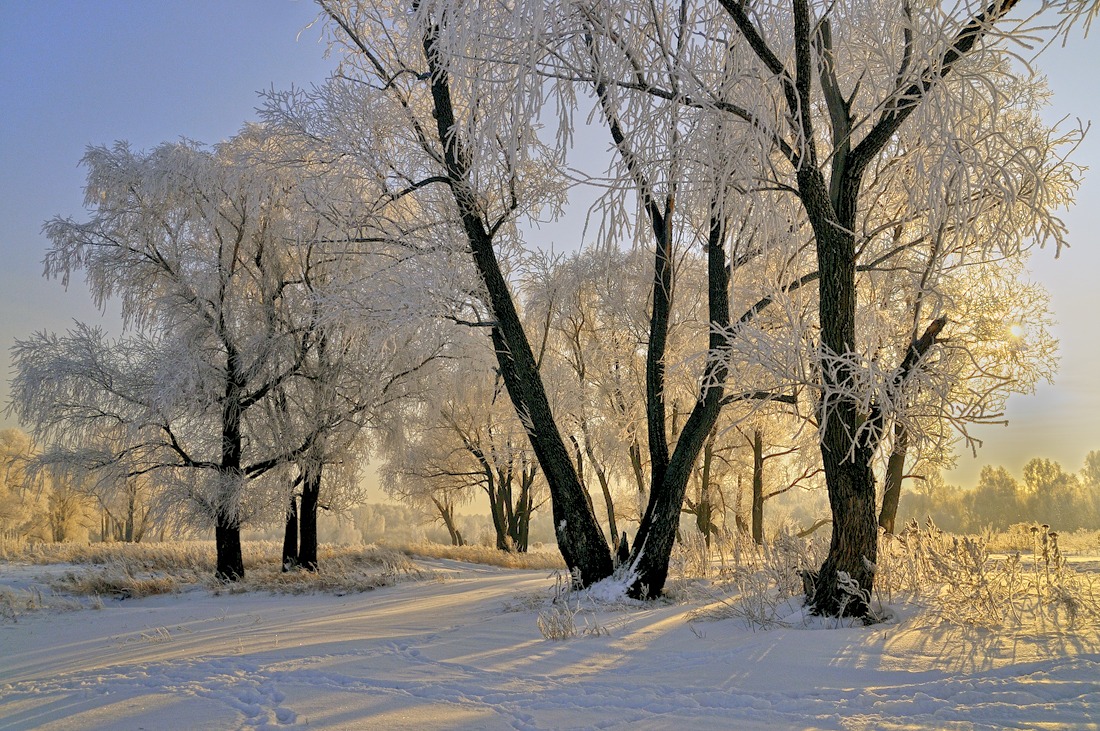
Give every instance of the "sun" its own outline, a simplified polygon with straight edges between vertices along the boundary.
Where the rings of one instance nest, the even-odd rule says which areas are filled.
[[[1025,330],[1023,325],[1019,323],[1012,323],[1009,327],[1009,331],[1013,338],[1022,338],[1024,334]]]

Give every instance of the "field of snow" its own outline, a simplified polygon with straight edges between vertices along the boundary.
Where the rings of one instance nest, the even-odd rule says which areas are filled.
[[[211,729],[749,729],[1100,729],[1100,633],[1095,629],[1001,632],[931,623],[916,607],[898,605],[894,622],[867,627],[841,627],[791,618],[794,627],[752,631],[741,620],[688,621],[699,600],[628,606],[574,598],[579,635],[565,640],[543,639],[538,616],[552,611],[557,582],[545,572],[503,569],[434,558],[421,562],[440,577],[346,595],[213,594],[204,588],[140,599],[102,599],[102,609],[32,612],[0,621],[0,728],[68,730]],[[51,567],[0,564],[0,585],[26,590]]]

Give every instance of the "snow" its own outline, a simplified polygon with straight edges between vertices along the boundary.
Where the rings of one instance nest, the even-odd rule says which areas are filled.
[[[537,627],[539,611],[548,611],[560,584],[543,571],[516,571],[434,559],[421,562],[443,579],[405,583],[357,595],[212,594],[202,589],[141,599],[103,599],[103,609],[31,612],[0,622],[0,729],[577,729],[933,729],[1096,728],[1100,718],[1100,637],[1097,630],[1005,632],[929,623],[918,607],[899,605],[893,624],[845,627],[819,622],[755,632],[736,619],[693,623],[687,616],[700,602],[606,603],[581,593],[570,598],[581,634],[566,640],[544,640]],[[30,576],[66,568],[1,566],[0,586],[28,588]]]

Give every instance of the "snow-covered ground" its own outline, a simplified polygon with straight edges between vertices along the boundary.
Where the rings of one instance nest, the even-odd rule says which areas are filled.
[[[1007,632],[929,624],[915,608],[900,606],[898,622],[868,627],[750,630],[739,620],[688,622],[694,602],[642,606],[594,605],[582,599],[578,625],[590,632],[565,640],[545,640],[536,625],[540,611],[547,612],[556,581],[545,572],[520,571],[437,560],[425,562],[444,579],[405,583],[355,595],[212,594],[203,589],[141,599],[104,599],[102,609],[33,612],[0,621],[0,728],[7,729],[604,729],[1100,729],[1100,638],[1095,630]],[[26,588],[50,567],[0,565],[0,585]]]

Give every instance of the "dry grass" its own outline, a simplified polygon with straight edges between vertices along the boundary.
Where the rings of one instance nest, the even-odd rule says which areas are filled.
[[[229,584],[223,584],[210,577],[205,584],[216,593],[222,592],[237,593],[256,591],[267,591],[273,593],[299,594],[321,592],[339,595],[363,592],[409,580],[434,579],[433,574],[420,568],[404,554],[391,548],[370,545],[366,546],[333,546],[319,550],[319,566],[316,572],[297,569],[284,572],[278,564],[278,559],[247,570],[243,580]]]
[[[132,571],[165,571],[175,573],[205,573],[215,571],[215,547],[213,541],[177,541],[146,543],[19,543],[10,541],[0,543],[0,560],[41,565],[66,564],[102,566],[123,566]],[[270,551],[266,545],[244,544],[245,569],[266,559]]]
[[[464,546],[458,547],[435,543],[421,542],[423,543],[394,545],[393,548],[409,556],[453,560],[495,566],[504,568],[534,570],[552,570],[565,568],[564,561],[559,552],[540,551],[521,553],[508,552],[485,546]]]
[[[281,566],[281,545],[275,542],[245,542],[242,546],[246,577],[238,582],[225,584],[214,579],[215,545],[208,540],[140,544],[101,543],[95,544],[5,544],[0,547],[0,560],[40,565],[71,564],[75,567],[44,580],[44,585],[50,593],[78,597],[107,598],[124,599],[178,592],[185,589],[202,587],[216,593],[272,592],[297,594],[325,592],[339,595],[366,591],[408,580],[430,578],[431,574],[422,570],[401,551],[377,546],[324,546],[319,549],[319,570],[315,572],[300,570],[283,572]],[[60,605],[49,593],[44,600],[41,591],[17,592],[9,589],[0,594],[0,617],[14,618],[20,614]],[[66,608],[78,608],[82,604],[70,601]]]
[[[116,568],[101,567],[103,568],[66,571],[63,575],[47,579],[47,585],[55,592],[78,596],[91,596],[112,597],[120,599],[137,598],[179,592],[181,584],[175,577],[167,575],[149,576],[135,576],[125,571],[120,571]]]
[[[851,581],[849,591],[865,600],[872,609],[871,622],[889,616],[888,605],[902,601],[921,607],[926,616],[938,622],[994,628],[1041,627],[1069,630],[1079,626],[1100,624],[1100,575],[1077,570],[1066,560],[1061,536],[1041,526],[1026,525],[996,536],[957,536],[944,533],[931,525],[922,528],[913,524],[897,536],[883,536],[879,546],[874,592],[868,592]],[[690,615],[692,620],[740,619],[753,629],[783,626],[800,616],[804,597],[800,570],[815,569],[822,564],[827,546],[822,542],[781,533],[767,546],[751,550],[728,545],[718,550],[728,556],[719,563],[713,550],[706,576],[713,577],[709,585],[700,584],[693,599],[704,604]],[[1091,556],[1097,552],[1089,549],[1093,533],[1070,536],[1076,549]],[[698,556],[698,547],[685,547],[688,556]],[[1005,547],[1025,546],[1007,554]]]
[[[1036,623],[1067,628],[1082,624],[1100,624],[1100,575],[1075,569],[1066,559],[1067,543],[1075,554],[1096,555],[1100,533],[1054,534],[1039,526],[1016,526],[1001,535],[951,536],[932,527],[911,526],[898,537],[884,537],[880,544],[873,607],[900,601],[918,604],[939,621],[993,627],[1029,626]],[[213,542],[191,541],[139,544],[22,544],[0,540],[0,560],[38,564],[71,564],[76,566],[46,583],[47,592],[74,596],[129,598],[202,587],[213,592],[344,593],[362,592],[408,580],[436,578],[416,565],[415,557],[456,560],[514,569],[563,571],[561,555],[547,552],[510,553],[483,546],[456,547],[427,543],[392,546],[322,546],[318,572],[280,570],[281,547],[276,541],[244,543],[245,579],[226,585],[214,581],[215,551]],[[708,547],[692,535],[674,551],[668,588],[673,600],[697,604],[692,620],[738,618],[755,629],[781,625],[800,612],[802,598],[801,570],[820,567],[827,545],[824,535],[804,539],[784,532],[760,548],[735,535],[721,537]],[[62,606],[66,600],[41,593],[0,589],[0,617],[13,618],[52,603]],[[557,600],[554,608],[540,613],[540,629],[547,638],[586,634],[575,626],[578,610]],[[525,605],[535,609],[545,598]]]
[[[767,629],[788,624],[787,616],[797,613],[803,602],[804,591],[802,571],[814,569],[823,562],[828,547],[826,538],[820,534],[802,539],[783,529],[773,539],[762,546],[757,546],[743,536],[725,535],[711,545],[712,565],[707,574],[712,579],[710,584],[699,584],[694,591],[696,601],[703,605],[689,614],[689,621],[711,621],[731,618],[739,620],[752,629]],[[697,555],[698,548],[688,550]]]
[[[934,615],[947,622],[990,627],[1052,626],[1071,628],[1079,624],[1100,624],[1100,575],[1075,570],[1066,560],[1062,547],[1062,537],[1045,526],[1031,525],[991,542],[986,536],[957,536],[944,533],[930,523],[922,528],[913,523],[896,537],[885,537],[880,545],[876,589],[890,601],[896,593],[923,605]],[[1020,545],[1019,532],[1028,536],[1027,555],[1018,550],[1006,555],[991,546]]]
[[[1035,538],[1032,528],[1039,528],[1047,532],[1047,527],[1032,523],[1017,523],[1005,530],[997,532],[989,531],[982,533],[981,538],[991,553],[1032,552],[1035,548]],[[1065,555],[1077,554],[1092,555],[1100,554],[1100,531],[1082,531],[1058,533],[1060,549]]]
[[[50,594],[45,594],[37,587],[33,587],[27,590],[21,590],[0,586],[0,621],[18,622],[19,618],[23,615],[48,609],[56,611],[70,611],[85,608],[84,604],[75,600]],[[89,606],[97,609],[102,608],[102,602],[94,599]]]

